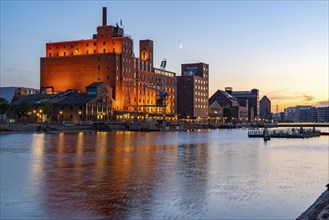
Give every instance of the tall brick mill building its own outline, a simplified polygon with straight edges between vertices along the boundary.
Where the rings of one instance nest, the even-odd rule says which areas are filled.
[[[176,114],[176,74],[165,70],[165,61],[162,62],[161,68],[154,68],[153,61],[153,40],[141,40],[139,43],[139,57],[135,57],[133,50],[133,41],[131,37],[124,34],[124,30],[122,25],[107,25],[107,9],[103,7],[103,16],[102,25],[97,27],[97,34],[94,34],[92,39],[60,42],[52,42],[46,44],[46,57],[42,57],[40,63],[40,73],[41,89],[42,93],[54,93],[63,92],[70,89],[75,90],[82,93],[86,93],[86,86],[95,82],[103,82],[109,85],[112,91],[112,111],[117,113],[124,112],[136,112],[152,114]]]

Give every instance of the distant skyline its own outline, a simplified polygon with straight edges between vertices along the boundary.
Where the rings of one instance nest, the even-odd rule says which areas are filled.
[[[108,7],[108,24],[113,25],[122,20],[126,35],[130,35],[134,41],[135,56],[138,56],[139,40],[150,39],[154,41],[154,66],[159,67],[162,59],[167,57],[167,70],[176,72],[177,75],[181,75],[181,64],[186,63],[203,62],[209,64],[210,73],[209,96],[219,89],[223,91],[225,87],[233,87],[233,90],[250,90],[254,88],[260,89],[260,99],[264,94],[272,101],[272,111],[276,112],[276,104],[281,112],[285,107],[299,105],[308,105],[327,106],[329,90],[328,61],[328,1],[138,1],[1,1],[1,67],[0,86],[19,86],[39,88],[40,79],[40,58],[46,55],[46,42],[67,41],[85,39],[90,39],[96,32],[96,27],[101,25],[102,7]]]

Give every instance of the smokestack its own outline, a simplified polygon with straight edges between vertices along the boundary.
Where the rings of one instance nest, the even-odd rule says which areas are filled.
[[[107,26],[107,8],[105,7],[103,7],[103,17],[102,24],[103,26]]]
[[[232,92],[233,88],[231,87],[225,87],[225,92],[226,92],[231,95],[232,95]]]

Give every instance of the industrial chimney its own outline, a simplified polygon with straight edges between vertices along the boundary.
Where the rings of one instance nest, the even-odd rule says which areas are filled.
[[[102,24],[103,26],[107,26],[107,8],[105,7],[103,7],[103,15]]]
[[[226,92],[231,95],[232,95],[232,92],[233,88],[231,87],[225,87],[225,92]]]

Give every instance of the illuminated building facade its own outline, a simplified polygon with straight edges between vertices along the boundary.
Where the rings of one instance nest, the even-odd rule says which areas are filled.
[[[181,118],[192,118],[196,119],[199,118],[208,118],[208,108],[209,86],[209,65],[204,63],[193,63],[191,64],[182,64],[182,75],[177,77],[177,112]]]
[[[114,101],[112,107],[115,112],[134,112],[159,113],[176,114],[176,82],[175,73],[159,69],[153,67],[153,40],[140,40],[140,57],[135,57],[133,51],[133,41],[131,37],[124,34],[122,25],[111,26],[107,24],[107,15],[106,8],[103,8],[103,21],[102,26],[97,27],[97,34],[93,34],[93,39],[61,42],[52,42],[46,44],[46,57],[41,57],[40,68],[41,91],[44,93],[54,93],[66,91],[68,89],[73,89],[82,92],[86,92],[85,87],[94,82],[100,81],[109,85],[113,89],[112,97]],[[159,92],[165,93],[166,96],[160,100],[163,105],[159,105]]]
[[[18,119],[16,111],[17,107],[24,102],[29,104],[30,109],[26,116],[21,118],[23,121],[32,123],[44,121],[55,122],[64,122],[71,121],[69,122],[86,121],[101,121],[110,119],[111,115],[113,99],[111,98],[112,90],[106,83],[100,82],[94,82],[86,87],[86,93],[82,93],[75,90],[68,90],[65,92],[59,92],[55,94],[36,94],[23,96],[10,104],[12,109],[9,113],[9,117]],[[53,109],[49,112],[42,111],[43,107],[42,102],[50,103]]]

